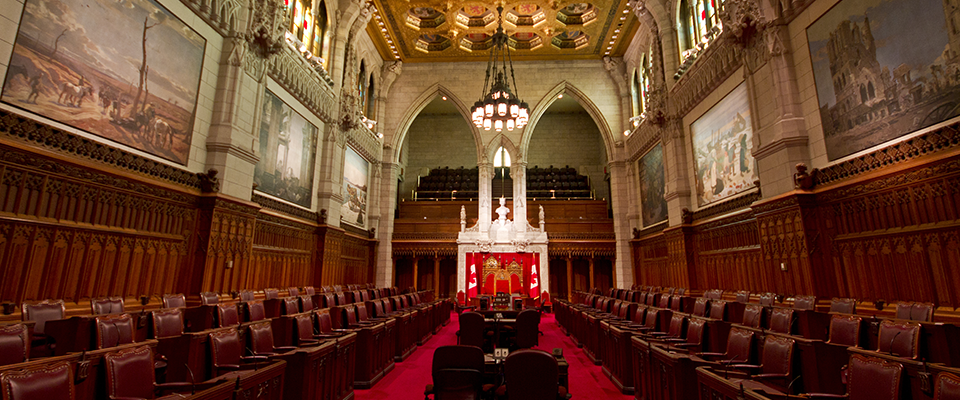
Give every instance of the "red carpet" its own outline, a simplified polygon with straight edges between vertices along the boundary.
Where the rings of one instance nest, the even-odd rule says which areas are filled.
[[[431,382],[431,366],[433,353],[437,347],[456,344],[456,333],[459,328],[457,315],[453,314],[450,323],[424,345],[419,347],[406,361],[396,364],[395,369],[369,390],[355,390],[355,398],[359,400],[376,399],[422,400],[424,387]],[[573,395],[573,399],[633,399],[632,396],[622,395],[602,372],[601,367],[592,364],[581,349],[577,348],[570,339],[561,332],[552,314],[542,314],[540,329],[544,334],[540,339],[540,349],[550,351],[554,348],[563,348],[563,353],[569,364],[570,391]]]

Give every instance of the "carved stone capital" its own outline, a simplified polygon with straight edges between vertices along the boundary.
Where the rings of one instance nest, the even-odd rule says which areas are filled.
[[[284,8],[280,2],[272,0],[251,0],[251,6],[250,15],[251,19],[249,29],[245,36],[250,46],[250,50],[262,58],[267,59],[280,51],[284,44],[285,21]]]

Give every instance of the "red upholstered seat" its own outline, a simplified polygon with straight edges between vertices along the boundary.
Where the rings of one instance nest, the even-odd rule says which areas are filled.
[[[744,309],[743,316],[742,325],[754,328],[759,328],[763,326],[764,314],[764,308],[758,304],[746,304]]]
[[[934,400],[960,400],[960,376],[950,373],[942,372],[937,375],[934,386]]]
[[[186,307],[186,299],[184,294],[180,293],[176,294],[163,294],[162,299],[163,308],[181,308]]]
[[[322,300],[322,304],[317,305],[324,308],[329,308],[336,305],[335,294],[328,292],[326,292],[321,295],[320,299]]]
[[[188,392],[195,389],[194,385],[184,382],[159,384],[155,384],[153,352],[149,346],[141,346],[103,355],[107,373],[107,391],[110,399],[154,399],[165,391],[183,391]],[[177,394],[158,398],[169,399],[184,398]]]
[[[774,332],[787,334],[791,334],[793,332],[794,318],[794,310],[786,308],[773,308],[770,315],[770,324],[769,329]]]
[[[219,327],[236,326],[240,324],[239,311],[236,303],[224,303],[220,304],[217,304],[218,320]]]
[[[795,346],[795,340],[786,337],[774,335],[767,335],[764,339],[760,365],[740,364],[735,364],[731,367],[747,371],[751,380],[760,381],[764,385],[770,385],[777,390],[783,392],[788,391],[788,386],[794,377],[793,370],[793,357]],[[745,386],[757,387],[761,385],[748,385],[745,382]]]
[[[296,330],[295,329],[296,337],[295,337],[297,346],[315,346],[319,344],[319,340],[314,337],[313,323],[311,315],[312,314],[305,313],[299,314],[294,317]]]
[[[686,339],[680,338],[668,339],[672,346],[682,348],[686,348],[693,352],[699,352],[703,350],[703,340],[705,329],[705,320],[701,318],[693,317],[687,319]]]
[[[919,356],[920,324],[915,322],[887,320],[883,320],[880,325],[878,341],[878,351],[882,353],[886,353],[901,357],[912,359],[917,359]]]
[[[856,300],[851,298],[832,298],[830,305],[830,312],[835,313],[856,314]]]
[[[211,353],[211,359],[210,363],[214,377],[223,375],[230,372],[241,370],[246,362],[265,360],[265,357],[243,356],[244,346],[241,342],[239,332],[235,329],[226,329],[224,330],[217,330],[208,334]]]
[[[459,345],[474,346],[482,349],[484,342],[484,316],[475,312],[464,312],[459,317],[460,330],[457,333]]]
[[[36,303],[23,303],[21,307],[22,312],[21,316],[24,321],[34,321],[34,326],[33,333],[31,337],[31,352],[33,357],[42,356],[53,356],[55,345],[52,338],[45,334],[45,324],[47,321],[63,319],[65,315],[65,306],[63,300],[44,300]]]
[[[30,344],[29,332],[25,324],[19,323],[8,325],[0,326],[0,366],[25,362],[29,358]]]
[[[796,296],[793,304],[793,308],[797,310],[810,310],[812,311],[816,309],[816,296]]]
[[[761,306],[768,307],[773,307],[776,301],[776,294],[767,292],[769,293],[764,293],[760,295],[759,302]]]
[[[290,351],[295,350],[297,347],[289,346],[282,346],[278,347],[274,346],[274,337],[271,323],[266,321],[247,326],[247,335],[249,339],[249,347],[255,356],[271,356]]]
[[[246,302],[247,321],[251,322],[264,320],[266,316],[265,308],[262,300],[254,300]]]
[[[296,297],[300,296],[300,292],[298,288],[296,287],[290,287],[286,290],[288,291],[288,296],[291,297]]]
[[[200,295],[200,300],[202,305],[214,305],[219,304],[219,295],[214,292],[202,292]]]
[[[674,313],[672,316],[666,332],[652,332],[648,335],[661,336],[665,339],[682,339],[686,329],[687,321],[686,315],[679,313]]]
[[[860,347],[860,336],[862,317],[854,315],[840,314],[832,314],[830,323],[828,343],[836,344],[845,346]]]
[[[719,289],[712,289],[704,292],[704,296],[703,297],[713,300],[718,300],[722,299],[723,291]]]
[[[520,312],[516,319],[516,347],[521,349],[534,347],[539,345],[539,332],[540,314],[537,310],[528,309]]]
[[[122,297],[109,297],[105,298],[91,299],[91,313],[94,315],[117,314],[124,312],[124,302]]]
[[[332,338],[344,335],[345,332],[333,328],[332,319],[328,308],[315,310],[314,314],[315,332],[317,333],[314,337]]]
[[[253,291],[249,290],[241,290],[239,293],[239,298],[241,302],[249,302],[255,300],[255,294]]]
[[[696,299],[693,311],[693,315],[697,316],[706,317],[709,315],[710,303],[710,299],[705,297],[701,297]]]
[[[848,398],[852,400],[900,400],[900,396],[903,367],[900,363],[886,361],[878,358],[868,357],[858,354],[853,354],[850,358],[847,371],[847,396],[827,395],[810,393],[806,395],[812,399],[825,398]]]
[[[181,310],[175,308],[156,311],[152,312],[153,332],[153,338],[159,338],[174,337],[182,335],[184,330],[184,324]]]
[[[39,399],[48,400],[57,399],[72,400],[76,398],[73,377],[73,369],[68,362],[59,362],[36,368],[21,370],[7,371],[0,374],[0,389],[4,400],[32,400]]]
[[[428,384],[424,392],[425,396],[433,395],[435,400],[444,399],[471,400],[480,398],[483,387],[484,355],[480,347],[455,345],[438,347],[433,355],[431,370],[433,384]]]
[[[745,291],[741,290],[743,291],[738,291],[735,296],[736,302],[744,303],[748,303],[749,302],[751,293],[749,291]]]
[[[289,297],[283,299],[283,304],[282,311],[283,315],[289,315],[296,314],[300,312],[299,307],[299,301],[297,297]]]
[[[709,317],[713,319],[726,320],[727,316],[726,314],[727,306],[727,302],[722,300],[712,300],[710,306]]]
[[[312,311],[315,307],[312,299],[312,295],[300,295],[299,298],[299,303],[301,312],[308,312]]]
[[[97,348],[101,349],[118,346],[119,345],[133,343],[135,328],[130,314],[110,314],[95,317]]]
[[[511,353],[505,360],[504,370],[506,383],[505,387],[506,399],[511,400],[548,400],[569,398],[566,388],[559,385],[559,370],[557,361],[552,354],[536,349],[524,349]]]
[[[344,305],[348,303],[347,301],[346,294],[343,292],[336,292],[334,295],[336,301],[336,305]],[[327,307],[331,307],[333,306],[329,306]]]
[[[308,296],[312,296],[316,294],[316,289],[312,286],[308,286],[301,288],[301,292]]]
[[[897,305],[896,318],[910,320],[919,321],[932,322],[933,318],[934,305],[932,303],[906,302],[899,302]]]
[[[744,363],[749,363],[752,358],[752,352],[754,337],[754,332],[744,329],[736,327],[732,327],[729,332],[725,353],[713,352],[708,352],[698,353],[697,355],[704,358],[729,364]]]
[[[279,298],[279,289],[269,288],[268,289],[264,289],[264,298],[267,299],[275,299]]]

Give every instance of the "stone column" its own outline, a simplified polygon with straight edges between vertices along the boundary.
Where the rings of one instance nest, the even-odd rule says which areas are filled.
[[[614,216],[614,229],[616,241],[616,254],[614,262],[614,287],[628,287],[633,284],[632,261],[630,249],[631,229],[628,216],[631,211],[629,207],[632,186],[628,180],[627,165],[626,161],[616,161],[608,164],[611,182],[611,204]]]
[[[514,232],[521,233],[526,231],[527,223],[526,200],[526,162],[522,161],[518,161],[513,163],[511,167],[511,176],[513,180],[513,214]]]
[[[479,210],[479,229],[481,233],[488,233],[492,222],[492,180],[494,172],[493,167],[491,163],[481,163],[478,165],[479,171],[479,186],[478,190]]]
[[[399,167],[396,163],[382,162],[381,167],[381,181],[379,194],[380,212],[380,217],[378,225],[378,238],[380,238],[377,248],[376,282],[379,287],[389,287],[393,286],[396,263],[392,255],[392,244],[391,240],[394,227],[394,211],[397,206],[396,202],[397,180],[399,173]],[[383,158],[392,160],[392,153],[385,147]]]

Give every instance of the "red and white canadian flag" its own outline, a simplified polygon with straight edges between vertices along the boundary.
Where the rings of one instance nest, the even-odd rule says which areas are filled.
[[[475,264],[471,264],[470,269],[467,294],[468,298],[472,298],[477,297],[477,279],[476,275]]]
[[[531,298],[535,298],[539,297],[539,282],[538,275],[537,271],[538,269],[536,265],[532,265],[531,268],[530,284],[529,295]]]

